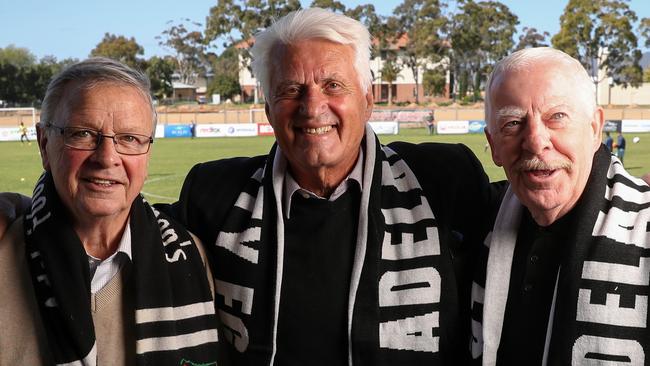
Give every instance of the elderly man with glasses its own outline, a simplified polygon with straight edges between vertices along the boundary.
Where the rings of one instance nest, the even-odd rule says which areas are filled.
[[[178,365],[184,362],[210,363],[216,360],[217,339],[216,320],[210,275],[206,275],[204,255],[197,239],[173,220],[150,206],[139,193],[147,176],[147,168],[156,120],[146,76],[115,61],[102,58],[93,58],[71,66],[53,79],[47,89],[37,133],[44,172],[36,184],[28,212],[10,227],[0,242],[0,322],[3,328],[0,338],[0,364],[15,365],[57,364]]]

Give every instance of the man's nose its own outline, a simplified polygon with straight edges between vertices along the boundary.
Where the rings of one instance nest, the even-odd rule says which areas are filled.
[[[102,135],[97,144],[99,144],[93,154],[93,160],[99,163],[104,166],[110,166],[119,164],[121,160],[119,154],[116,149],[114,137],[110,136],[104,136]]]
[[[308,118],[315,118],[325,112],[327,108],[327,96],[323,92],[321,88],[317,86],[310,88],[304,93],[301,99],[300,110],[300,114]]]
[[[524,134],[523,148],[535,155],[539,155],[545,150],[552,147],[550,131],[540,117],[535,116],[535,117],[530,118],[525,129]]]

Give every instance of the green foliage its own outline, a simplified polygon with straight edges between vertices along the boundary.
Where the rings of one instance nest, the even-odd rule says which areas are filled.
[[[491,71],[493,64],[510,53],[514,47],[513,36],[516,30],[516,26],[519,22],[517,16],[511,12],[507,6],[497,1],[491,1],[475,2],[471,0],[459,1],[461,6],[458,13],[453,16],[450,34],[451,42],[453,46],[450,59],[452,74],[458,85],[453,87],[459,92],[455,97],[463,98],[469,90],[475,97],[479,94],[483,83]]]
[[[330,10],[334,12],[345,13],[346,9],[346,6],[342,3],[336,0],[313,0],[311,4],[310,3],[310,7],[317,7]]]
[[[425,92],[429,95],[443,95],[445,91],[445,87],[447,82],[445,72],[442,68],[436,68],[432,70],[425,70],[423,77],[423,85]]]
[[[552,37],[552,43],[555,48],[562,50],[580,61],[593,77],[598,77],[598,70],[605,69],[607,74],[603,77],[611,77],[616,85],[630,85],[636,86],[642,79],[642,73],[639,63],[641,52],[637,46],[637,38],[631,26],[638,20],[635,12],[629,8],[627,0],[570,0],[560,18],[561,31]]]
[[[650,82],[650,67],[647,67],[644,71],[643,77],[643,81],[646,82]]]
[[[4,48],[0,48],[0,63],[4,63],[13,65],[17,68],[22,68],[31,66],[36,63],[36,56],[32,53],[26,48],[18,47],[12,44],[11,44]]]
[[[273,20],[282,17],[290,12],[301,8],[299,0],[221,0],[217,0],[217,5],[211,7],[206,23],[205,36],[207,41],[210,42],[220,39],[224,42],[224,46],[234,45],[241,41],[248,41],[252,39],[253,35],[259,31],[264,29],[271,25]]]
[[[147,61],[146,73],[151,82],[151,91],[154,96],[159,99],[165,99],[172,95],[173,91],[172,84],[172,75],[174,71],[174,60],[167,58],[162,58],[154,56]]]
[[[144,55],[144,48],[136,42],[135,37],[127,38],[121,35],[116,35],[106,32],[103,38],[91,52],[90,56],[95,57],[100,56],[110,58],[121,62],[137,69],[143,69],[144,64],[142,59],[137,57]]]
[[[396,56],[394,52],[387,52],[381,71],[381,80],[388,83],[388,106],[392,105],[392,101],[393,97],[392,92],[392,86],[394,82],[398,79],[402,66]]]
[[[405,0],[395,10],[393,19],[389,20],[396,33],[390,38],[396,42],[406,34],[408,38],[406,44],[401,50],[402,63],[411,69],[415,80],[415,102],[419,103],[418,87],[420,80],[419,71],[429,63],[439,62],[447,49],[443,40],[443,32],[447,24],[446,17],[442,15],[442,10],[446,5],[438,0]]]
[[[549,45],[546,43],[546,39],[550,34],[545,31],[540,34],[536,28],[531,28],[525,27],[522,30],[523,34],[519,35],[519,41],[514,50],[519,50],[527,48],[545,47]]]
[[[216,75],[210,84],[207,89],[207,95],[220,94],[222,98],[227,99],[239,94],[241,90],[238,78],[230,74],[222,73]]]
[[[59,62],[52,56],[46,56],[36,64],[34,55],[27,49],[10,46],[4,49],[0,49],[0,99],[13,106],[39,106],[42,100],[47,86],[52,76],[59,72],[62,68],[77,60],[67,59]]]
[[[190,25],[195,28],[201,27],[201,23],[193,22],[189,19],[185,19],[176,24],[172,21],[168,22],[169,28],[163,31],[161,35],[156,37],[159,41],[160,45],[172,52],[175,63],[175,70],[179,76],[179,81],[186,84],[193,84],[198,76],[204,73],[207,65],[206,50],[207,41],[201,31],[189,29]]]

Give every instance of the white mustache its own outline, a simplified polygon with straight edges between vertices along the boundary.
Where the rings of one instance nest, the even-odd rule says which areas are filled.
[[[521,171],[542,170],[551,170],[566,169],[570,171],[572,168],[571,162],[564,160],[553,160],[547,162],[535,157],[528,159],[519,161],[516,168]]]

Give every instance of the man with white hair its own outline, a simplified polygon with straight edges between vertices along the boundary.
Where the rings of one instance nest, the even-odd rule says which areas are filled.
[[[266,95],[265,111],[278,140],[268,155],[208,162],[195,166],[186,178],[179,202],[173,205],[174,213],[207,244],[211,254],[218,312],[225,329],[227,357],[236,365],[370,365],[465,364],[469,358],[466,345],[470,281],[464,277],[467,259],[461,241],[486,233],[490,226],[482,227],[492,195],[481,165],[466,146],[433,144],[417,145],[398,143],[382,147],[367,123],[373,107],[369,61],[370,36],[364,25],[348,17],[315,8],[292,12],[255,37],[252,68]]]
[[[650,331],[647,326],[650,263],[648,259],[650,188],[645,182],[630,175],[600,142],[604,111],[595,104],[595,87],[581,63],[562,52],[549,48],[535,48],[518,51],[497,63],[486,88],[486,133],[495,163],[504,169],[510,185],[505,195],[492,232],[485,241],[483,274],[477,276],[472,291],[473,304],[472,349],[473,357],[485,365],[574,365],[616,363],[643,365],[649,362],[646,356],[650,350]]]

